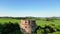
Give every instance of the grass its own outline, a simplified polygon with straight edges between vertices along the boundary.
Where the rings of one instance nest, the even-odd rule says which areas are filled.
[[[50,21],[46,21],[40,20],[36,20],[36,24],[41,26],[53,24],[57,25],[55,26],[60,25],[60,20],[54,20],[54,22]]]
[[[54,20],[53,22],[51,21],[40,20],[36,20],[36,24],[43,27],[43,26],[52,24],[56,24],[55,25],[56,28],[59,24],[60,27],[60,20]],[[16,23],[16,21],[19,25],[20,24],[20,20],[8,18],[0,18],[0,23],[4,24],[5,23],[10,23],[8,22]],[[52,34],[60,34],[60,32],[55,32]],[[50,32],[49,34],[51,34]]]
[[[58,32],[54,32],[53,34],[60,34],[60,32],[56,31]]]
[[[36,24],[42,26],[51,24],[60,25],[60,20],[54,20],[54,22],[50,21],[40,20],[36,20]],[[10,22],[14,23],[18,22],[16,23],[20,23],[20,20],[8,18],[0,18],[0,23],[6,23]]]
[[[0,18],[0,23],[6,23],[10,22],[14,23],[18,22],[16,23],[20,23],[20,20],[13,19],[7,18]]]

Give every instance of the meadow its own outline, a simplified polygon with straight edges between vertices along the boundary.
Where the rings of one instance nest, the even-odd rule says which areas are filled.
[[[60,19],[58,18],[52,17],[54,18],[36,18],[32,17],[27,19],[35,19],[36,21],[37,26],[45,27],[46,25],[49,26],[50,26],[56,30],[56,31],[52,33],[47,33],[50,34],[60,34]],[[20,22],[21,18],[16,19],[18,18],[13,18],[13,19],[9,17],[10,18],[0,18],[0,24],[3,24],[11,22],[14,23],[18,23],[20,26]],[[36,34],[41,34],[38,32],[41,32],[37,30],[38,33]],[[58,28],[58,32],[57,30]],[[53,25],[55,26],[52,26]]]
[[[9,18],[0,18],[0,23],[4,23],[2,24],[6,23],[10,23],[8,22],[16,23],[14,22],[20,23],[20,20],[13,19]]]
[[[60,20],[55,20],[55,18],[52,22],[52,20],[50,21],[46,21],[45,17],[44,19],[40,18],[42,19],[37,18],[39,19],[34,19],[36,20],[36,24],[41,26],[53,24],[57,25],[55,26],[60,25]],[[5,23],[10,23],[8,22],[16,23],[16,22],[20,24],[20,20],[22,19],[18,19],[6,18],[0,18],[0,23],[4,24]]]

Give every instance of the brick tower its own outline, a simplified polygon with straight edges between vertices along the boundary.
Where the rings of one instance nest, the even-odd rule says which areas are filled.
[[[34,20],[22,19],[20,24],[21,32],[23,32],[25,34],[31,34],[35,31],[36,27],[36,25],[35,20]]]

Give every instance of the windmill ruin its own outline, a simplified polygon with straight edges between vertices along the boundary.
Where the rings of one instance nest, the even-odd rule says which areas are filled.
[[[20,24],[21,32],[23,32],[25,34],[30,34],[34,33],[34,32],[36,28],[36,23],[35,22],[37,21],[34,20],[22,19]]]

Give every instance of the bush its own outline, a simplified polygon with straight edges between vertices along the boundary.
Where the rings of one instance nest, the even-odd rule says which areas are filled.
[[[23,34],[20,32],[20,28],[18,24],[16,23],[14,24],[10,22],[8,23],[6,23],[2,25],[1,23],[0,26],[0,33],[3,34],[21,34],[19,33]]]

